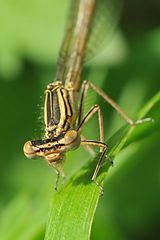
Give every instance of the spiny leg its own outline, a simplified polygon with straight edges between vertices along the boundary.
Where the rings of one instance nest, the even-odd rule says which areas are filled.
[[[138,120],[135,122],[127,115],[115,101],[111,98],[102,90],[96,86],[92,83],[88,81],[85,81],[86,89],[88,90],[89,86],[90,87],[99,95],[115,109],[127,123],[133,126],[133,125],[137,125],[142,123],[152,121],[152,119],[151,118],[147,118],[139,120]]]
[[[92,177],[92,181],[100,188],[102,194],[103,192],[103,188],[96,180],[97,175],[100,169],[103,162],[104,157],[107,150],[107,146],[104,142],[104,129],[102,112],[99,106],[100,105],[94,105],[86,114],[82,120],[82,113],[83,109],[84,99],[87,93],[89,86],[87,81],[84,81],[83,84],[82,88],[82,92],[80,101],[79,114],[79,118],[78,122],[79,124],[77,130],[78,131],[80,132],[83,127],[96,112],[98,112],[99,129],[100,133],[100,141],[87,140],[82,137],[81,144],[85,146],[90,147],[89,151],[92,150],[91,146],[95,146],[100,148],[100,157],[95,169],[94,173]],[[113,163],[112,161],[109,157],[109,161],[112,165]]]
[[[57,193],[59,179],[60,175],[60,174],[57,170],[56,173],[56,179],[54,189]]]
[[[77,125],[79,126],[81,122],[83,115],[83,110],[84,100],[87,94],[89,86],[87,82],[88,81],[83,81],[81,91],[80,103],[79,107],[79,111],[78,124]]]
[[[83,127],[96,112],[98,112],[98,118],[99,126],[100,138],[100,142],[104,142],[104,133],[103,118],[101,110],[99,106],[100,105],[94,105],[94,106],[90,108],[90,109],[84,117],[79,125],[77,129],[78,132],[80,132]],[[101,148],[100,149],[101,151]]]
[[[60,175],[63,179],[64,182],[65,176],[62,166],[62,163],[61,163],[54,165],[52,164],[54,163],[49,163],[50,166],[54,168],[56,173],[56,177],[54,189],[57,193],[58,190],[58,186],[60,177]]]
[[[84,149],[93,157],[95,157],[97,154],[96,153],[91,146],[87,145],[83,145]],[[83,142],[84,141],[87,140],[84,135],[81,134],[81,138]]]
[[[92,178],[92,180],[97,184],[95,185],[99,185],[96,181],[96,177],[101,166],[107,147],[107,146],[104,142],[104,128],[102,112],[99,105],[97,105],[97,104],[90,108],[90,109],[86,114],[82,120],[81,121],[82,115],[82,110],[84,102],[84,99],[87,93],[89,85],[88,85],[87,81],[84,81],[83,84],[82,88],[82,92],[80,102],[79,113],[80,115],[78,123],[79,123],[77,130],[78,131],[80,132],[83,127],[96,112],[98,112],[99,131],[100,133],[100,141],[90,141],[82,138],[81,144],[85,146],[89,147],[88,151],[92,153],[91,154],[95,156],[95,152],[93,151],[91,146],[96,146],[100,148],[101,155]],[[103,190],[101,186],[98,186],[102,189],[100,190]]]
[[[132,125],[139,124],[143,122],[150,121],[150,119],[138,120],[137,122],[133,122],[133,120],[129,117],[127,115],[109,96],[100,89],[91,83],[86,81],[84,81],[82,89],[82,93],[80,101],[79,114],[79,119],[78,121],[79,125],[77,131],[80,131],[84,125],[84,124],[88,122],[88,120],[92,117],[94,113],[98,111],[99,124],[100,132],[100,142],[95,141],[83,140],[81,142],[82,145],[98,146],[100,148],[101,154],[98,162],[96,166],[96,168],[92,177],[92,179],[99,188],[103,191],[103,189],[101,185],[98,185],[100,184],[96,182],[96,178],[100,168],[103,162],[104,157],[107,150],[107,147],[105,143],[103,143],[104,135],[103,124],[103,120],[101,111],[99,106],[97,105],[93,106],[90,110],[85,116],[82,121],[82,111],[84,99],[87,93],[89,87],[91,87],[94,91],[108,102],[122,117],[128,124]],[[112,164],[113,164],[112,160],[110,159],[109,159]]]
[[[82,140],[81,143],[83,145],[87,145],[99,147],[101,150],[102,148],[101,154],[100,152],[100,157],[97,164],[94,172],[92,176],[92,181],[100,188],[102,195],[103,193],[103,188],[96,180],[98,173],[102,165],[107,149],[107,144],[104,143],[99,141],[89,140]]]

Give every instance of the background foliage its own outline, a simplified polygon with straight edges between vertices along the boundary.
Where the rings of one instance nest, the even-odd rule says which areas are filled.
[[[53,79],[59,47],[62,39],[68,5],[68,1],[38,1],[34,0],[22,1],[2,0],[0,4],[0,27],[1,31],[0,44],[0,105],[1,115],[0,122],[1,132],[0,144],[1,148],[0,165],[0,208],[1,212],[0,219],[0,239],[6,240],[13,239],[39,240],[44,238],[45,226],[48,215],[49,204],[55,177],[53,171],[41,160],[35,162],[27,160],[24,156],[22,150],[23,143],[28,139],[37,137],[42,129],[41,118],[43,99],[43,93],[47,83]],[[160,173],[159,126],[156,131],[149,130],[145,136],[131,144],[117,156],[115,167],[111,170],[106,182],[104,195],[101,199],[94,219],[91,237],[93,239],[111,239],[115,240],[124,239],[159,239],[160,193]],[[158,0],[138,1],[130,1],[125,3],[120,24],[120,30],[106,50],[85,68],[84,77],[94,82],[101,87],[118,102],[129,115],[134,117],[139,109],[159,90],[160,67],[160,4]],[[87,102],[98,102],[102,104],[105,124],[106,140],[124,123],[111,108],[104,105],[102,100],[92,97]],[[65,165],[65,171],[68,178],[89,160],[89,156],[82,148],[72,153],[69,153]],[[160,108],[158,107],[150,113],[158,120],[160,115]],[[92,136],[94,121],[87,126],[87,135]]]

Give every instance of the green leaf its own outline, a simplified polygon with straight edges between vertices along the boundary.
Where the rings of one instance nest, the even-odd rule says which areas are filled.
[[[100,196],[100,189],[91,181],[91,177],[93,173],[98,157],[77,172],[60,191],[52,196],[48,222],[46,229],[45,240],[54,240],[58,239],[73,240],[71,239],[82,240],[80,239],[86,240],[90,238],[92,222],[93,220]],[[151,123],[142,124],[141,126],[133,126],[129,127],[127,126],[121,129],[111,138],[109,142],[110,150],[109,154],[112,158],[117,156],[120,151],[126,146],[135,130],[143,128],[143,125],[146,125],[145,130],[146,132],[152,125],[152,130],[156,129],[156,123],[149,122]],[[160,92],[158,92],[144,107],[140,112],[137,119],[144,118],[153,108],[160,100]],[[103,184],[105,178],[108,172],[110,165],[107,160],[102,169],[97,179],[97,180]]]

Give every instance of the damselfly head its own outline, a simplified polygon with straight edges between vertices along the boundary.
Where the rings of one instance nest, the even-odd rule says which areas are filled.
[[[45,159],[50,162],[55,162],[62,159],[63,158],[63,154],[62,153],[64,149],[64,144],[60,144],[54,139],[55,140],[49,139],[45,139],[43,140],[39,140],[27,141],[24,145],[23,150],[26,157],[31,159],[35,159],[41,157]]]
[[[35,159],[39,157],[41,157],[48,161],[50,165],[50,163],[58,162],[60,160],[64,157],[64,153],[68,151],[73,150],[79,147],[81,140],[79,134],[74,130],[68,130],[68,131],[56,137],[51,138],[47,139],[39,140],[27,141],[24,145],[23,150],[26,157],[31,159]]]

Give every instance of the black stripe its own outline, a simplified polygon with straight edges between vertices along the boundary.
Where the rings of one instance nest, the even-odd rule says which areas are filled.
[[[58,125],[60,118],[60,110],[58,100],[57,91],[52,91],[52,95],[53,109],[53,117],[52,115],[53,119],[53,123],[56,125]]]
[[[58,141],[64,137],[65,133],[64,133],[62,134],[61,134],[58,136],[47,139],[39,140],[32,140],[31,142],[33,146],[41,145],[56,141]]]
[[[51,150],[56,150],[58,147],[63,146],[66,144],[56,144],[51,147],[45,148],[41,148],[41,151],[46,152],[50,151]]]
[[[69,96],[70,95],[67,95],[67,99],[70,110],[71,114],[70,117],[72,117],[73,113],[70,101]]]

